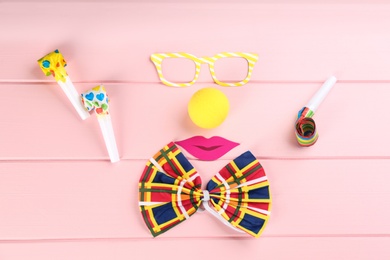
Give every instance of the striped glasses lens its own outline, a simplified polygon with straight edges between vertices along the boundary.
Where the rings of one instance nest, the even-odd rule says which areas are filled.
[[[196,63],[191,59],[183,57],[167,57],[162,60],[161,65],[161,69],[163,77],[166,81],[162,80],[163,83],[169,82],[176,83],[189,83],[193,81],[195,77],[196,73]]]
[[[247,78],[248,74],[248,69],[249,65],[246,59],[242,57],[226,57],[217,59],[214,63],[214,74],[218,81],[223,83],[232,84],[236,83],[241,82]]]

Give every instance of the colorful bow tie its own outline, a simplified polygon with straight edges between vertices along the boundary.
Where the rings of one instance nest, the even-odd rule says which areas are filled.
[[[139,182],[139,204],[141,213],[146,224],[153,236],[157,236],[161,234],[185,220],[195,213],[201,205],[225,224],[238,231],[247,233],[255,237],[259,237],[263,230],[269,218],[271,204],[271,200],[268,181],[264,171],[258,160],[249,151],[244,153],[229,163],[222,169],[208,182],[206,190],[201,190],[201,180],[200,176],[188,160],[174,143],[169,143],[148,161]]]

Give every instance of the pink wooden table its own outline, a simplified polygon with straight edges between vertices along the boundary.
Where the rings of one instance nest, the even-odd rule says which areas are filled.
[[[0,102],[2,109],[0,120],[0,259],[77,259],[180,259],[193,259],[217,257],[234,259],[390,259],[390,119],[388,113],[390,90],[390,6],[384,1],[327,1],[326,5],[318,1],[239,1],[123,1],[3,1],[0,6]],[[147,159],[168,142],[183,139],[195,135],[224,136],[250,149],[262,163],[270,180],[273,199],[272,216],[262,236],[256,240],[235,233],[207,214],[198,213],[174,229],[157,238],[152,238],[143,222],[137,206],[137,183]],[[210,56],[223,51],[255,52],[260,55],[249,84],[239,88],[223,88],[213,83],[206,66],[202,67],[199,82],[189,88],[177,89],[162,85],[149,58],[153,52],[188,52],[200,56]],[[78,90],[82,92],[100,83],[104,83],[112,99],[111,110],[121,161],[115,164],[109,162],[97,121],[93,118],[82,122],[53,78],[45,78],[35,61],[57,47],[68,61],[67,70]],[[212,130],[202,130],[194,126],[188,118],[186,108],[192,94],[205,86],[213,86],[223,91],[231,102],[231,112],[222,126]],[[309,148],[299,148],[294,138],[293,126],[297,112],[330,75],[335,75],[340,79],[315,116],[320,136],[316,145]],[[216,162],[191,161],[206,181],[231,158],[227,156]]]

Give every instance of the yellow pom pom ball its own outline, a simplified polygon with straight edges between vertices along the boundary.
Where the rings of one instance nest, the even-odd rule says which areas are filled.
[[[191,119],[198,127],[209,129],[214,128],[220,125],[224,121],[228,114],[229,110],[229,102],[227,98],[223,92],[217,89],[209,87],[210,88],[204,88],[194,93],[188,104],[188,112]]]

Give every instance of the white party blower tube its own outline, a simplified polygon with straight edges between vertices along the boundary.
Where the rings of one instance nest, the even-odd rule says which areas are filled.
[[[317,109],[322,102],[328,94],[334,85],[336,83],[337,79],[335,76],[331,76],[325,81],[321,87],[315,94],[311,99],[306,106],[307,107],[315,113]]]
[[[79,95],[72,82],[68,76],[67,76],[65,82],[61,81],[58,81],[58,83],[72,104],[78,113],[82,120],[84,120],[90,116],[89,112],[85,110]]]
[[[98,120],[103,136],[110,159],[112,163],[117,162],[120,160],[114,133],[113,129],[110,115],[106,115],[99,115],[97,116]]]

